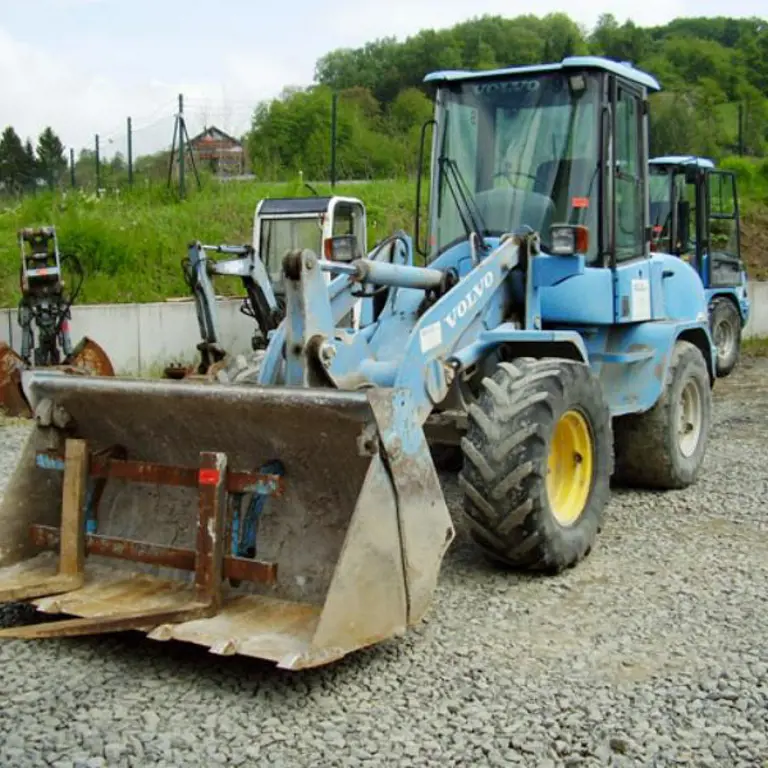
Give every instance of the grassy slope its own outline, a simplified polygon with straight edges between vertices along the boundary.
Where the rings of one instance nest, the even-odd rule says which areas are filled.
[[[0,211],[0,306],[16,306],[19,298],[16,232],[19,227],[52,224],[57,226],[62,250],[77,253],[86,268],[87,278],[77,303],[149,301],[189,295],[179,267],[189,241],[196,239],[210,243],[250,243],[253,215],[257,201],[266,196],[307,194],[298,184],[208,183],[201,192],[192,190],[188,199],[180,203],[163,190],[125,192],[100,199],[79,192],[55,196],[45,193]],[[768,279],[768,160],[754,162],[742,158],[728,158],[721,164],[738,172],[743,219],[742,249],[751,279]],[[367,207],[369,246],[399,227],[412,233],[415,185],[405,182],[377,182],[336,187],[336,193],[353,195],[363,200]],[[239,282],[218,280],[216,286],[221,293],[240,293]],[[318,193],[327,194],[328,188],[320,188]]]
[[[78,303],[143,302],[189,295],[179,267],[188,243],[196,239],[209,243],[251,243],[254,210],[259,198],[307,193],[297,185],[241,183],[220,184],[211,182],[199,192],[193,190],[185,202],[177,202],[163,191],[111,194],[101,199],[78,192],[55,196],[43,194],[0,211],[0,306],[16,306],[18,298],[19,255],[16,232],[22,226],[56,225],[62,252],[75,252],[83,263],[87,276]],[[413,225],[414,186],[404,182],[380,182],[372,184],[337,185],[335,192],[360,197],[367,207],[369,245],[400,227],[410,231]],[[239,292],[237,282],[216,281],[217,290]]]

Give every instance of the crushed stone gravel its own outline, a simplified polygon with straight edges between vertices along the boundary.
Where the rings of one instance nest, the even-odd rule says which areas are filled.
[[[462,526],[460,493],[453,477],[442,478],[459,534],[445,561],[435,603],[426,621],[408,634],[319,669],[290,674],[259,660],[215,657],[192,645],[154,642],[134,634],[35,642],[0,642],[0,764],[4,766],[83,768],[110,766],[517,766],[536,768],[608,766],[736,766],[768,768],[768,474],[768,408],[768,361],[745,358],[731,377],[716,383],[713,433],[703,476],[694,488],[661,494],[615,489],[596,549],[577,567],[555,577],[530,577],[502,571],[479,555]],[[0,425],[0,493],[14,466],[26,434],[25,427]],[[29,606],[0,607],[0,626],[32,619]]]

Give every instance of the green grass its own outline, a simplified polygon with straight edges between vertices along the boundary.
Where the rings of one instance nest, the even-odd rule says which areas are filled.
[[[180,268],[189,242],[197,239],[210,244],[220,243],[239,244],[251,242],[253,215],[257,202],[264,197],[310,194],[300,183],[269,184],[245,182],[218,183],[209,179],[200,192],[192,187],[186,200],[178,201],[174,193],[161,186],[150,189],[110,192],[101,198],[77,190],[58,194],[45,193],[14,203],[0,203],[0,307],[15,307],[19,302],[17,230],[23,226],[56,225],[62,251],[77,254],[86,269],[86,279],[77,303],[149,302],[190,295]],[[752,280],[768,275],[768,257],[764,245],[762,221],[768,220],[768,160],[731,157],[722,159],[720,166],[736,170],[746,229],[742,245]],[[366,205],[368,220],[368,247],[401,227],[412,234],[416,184],[404,181],[382,181],[338,186],[334,192],[359,197]],[[225,295],[242,295],[240,282],[229,278],[216,280],[216,290]],[[318,187],[319,194],[330,193],[328,184]]]
[[[742,211],[749,212],[757,208],[765,208],[768,204],[768,158],[757,158],[733,156],[729,156],[722,159],[718,166],[725,170],[730,170],[736,172],[739,200]]]
[[[76,253],[86,270],[86,279],[78,303],[146,302],[188,295],[180,264],[189,242],[196,239],[211,244],[223,243],[234,244],[251,243],[254,208],[261,198],[290,195],[306,195],[310,192],[298,184],[263,184],[247,182],[218,183],[210,180],[201,191],[191,189],[187,200],[179,201],[165,189],[111,192],[101,198],[78,191],[59,194],[41,194],[0,209],[0,306],[16,306],[20,297],[18,281],[19,270],[18,229],[25,226],[56,225],[62,252]],[[355,196],[363,200],[367,208],[369,246],[398,227],[412,231],[415,185],[394,181],[336,186],[335,193]],[[216,282],[216,289],[224,294],[240,293],[240,284],[235,280]],[[329,193],[329,186],[318,188],[320,194]]]
[[[742,340],[741,349],[743,355],[751,357],[768,357],[768,337],[751,337]]]

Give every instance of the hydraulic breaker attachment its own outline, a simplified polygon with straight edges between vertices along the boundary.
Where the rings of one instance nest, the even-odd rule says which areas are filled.
[[[0,342],[0,411],[11,417],[28,418],[32,416],[32,411],[22,387],[22,373],[26,368],[24,361],[13,349],[4,342]],[[46,370],[58,370],[72,374],[87,374],[99,376],[114,376],[115,372],[109,357],[100,345],[88,337],[83,338],[61,366],[48,366]]]
[[[155,640],[184,640],[224,655],[239,654],[268,659],[289,670],[317,666],[400,633],[422,618],[432,601],[442,557],[455,534],[421,426],[409,418],[409,392],[392,389],[340,392],[335,390],[223,385],[63,375],[47,371],[25,372],[25,386],[37,411],[58,412],[60,428],[37,423],[0,505],[0,601],[28,599],[42,612],[60,614],[66,619],[0,630],[0,638],[42,638],[140,629]]]

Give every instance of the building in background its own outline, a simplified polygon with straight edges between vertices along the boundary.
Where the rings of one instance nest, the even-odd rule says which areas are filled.
[[[242,143],[215,126],[212,126],[190,139],[190,148],[193,154],[197,167],[201,170],[207,170],[218,176],[239,176],[244,174],[246,166],[246,156],[245,149]]]

